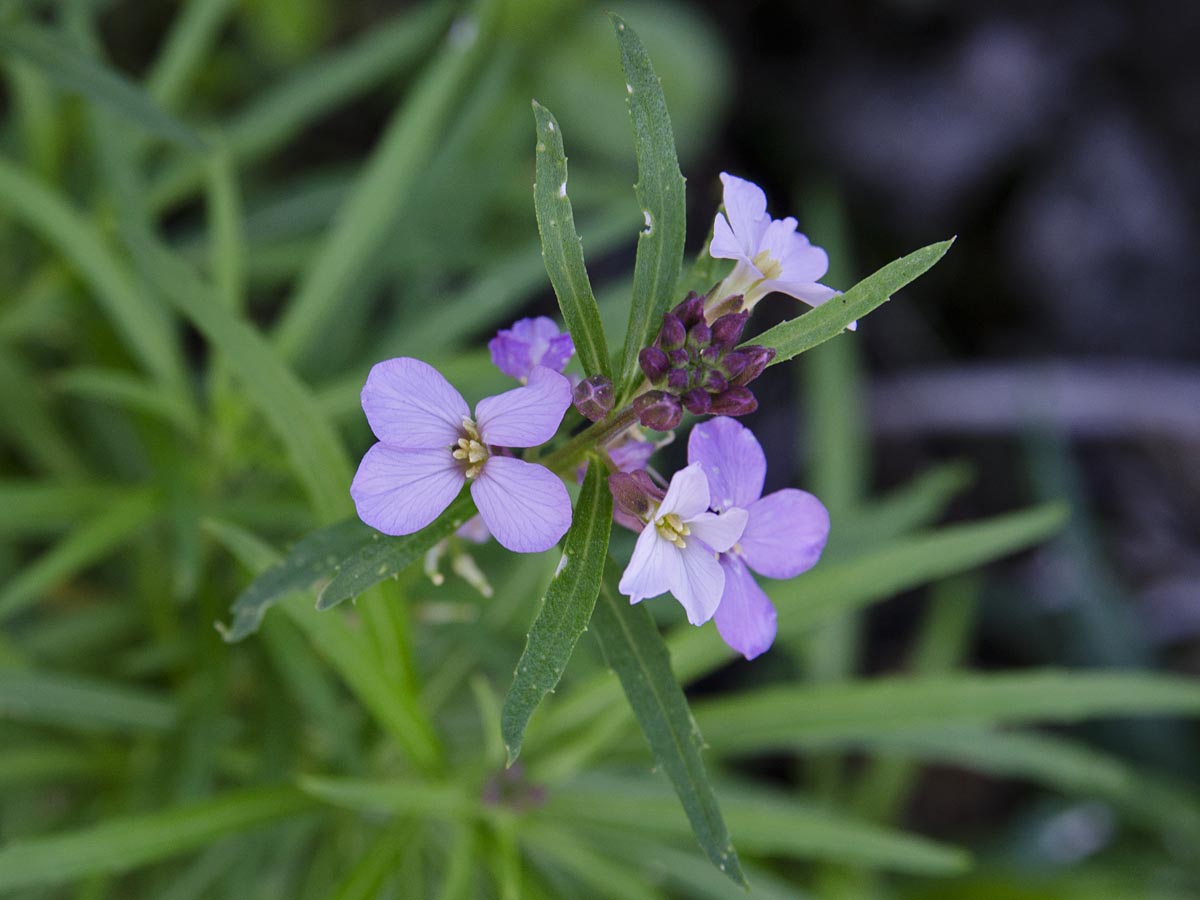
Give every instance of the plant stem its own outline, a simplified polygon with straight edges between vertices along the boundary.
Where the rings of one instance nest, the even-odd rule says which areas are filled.
[[[637,422],[637,414],[632,403],[582,431],[562,446],[538,462],[560,475],[568,474],[579,464],[590,449],[606,444]]]

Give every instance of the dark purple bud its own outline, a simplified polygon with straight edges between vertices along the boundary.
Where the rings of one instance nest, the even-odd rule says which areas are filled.
[[[655,505],[663,499],[664,494],[653,482],[643,469],[630,473],[614,473],[609,476],[609,485],[614,501],[615,508],[644,522]]]
[[[659,431],[670,431],[678,425],[682,417],[682,407],[678,397],[661,391],[652,391],[635,398],[634,405],[641,425]]]
[[[751,355],[743,350],[735,350],[725,354],[721,359],[719,363],[721,370],[728,379],[736,379],[746,370],[751,360]]]
[[[615,401],[613,382],[605,376],[597,374],[584,379],[574,388],[573,401],[576,408],[584,417],[593,422],[601,421],[612,409]]]
[[[743,297],[740,293],[716,300],[712,300],[710,295],[705,312],[706,318],[710,321],[714,321],[726,315],[738,312],[743,304]]]
[[[757,401],[752,392],[747,387],[733,387],[723,393],[713,397],[710,412],[715,415],[739,416],[749,414],[757,409]]]
[[[672,367],[678,368],[686,366],[690,360],[690,355],[687,350],[681,349],[677,349],[669,352],[668,356]]]
[[[656,347],[646,347],[639,352],[639,363],[644,374],[652,384],[659,384],[666,375],[671,367],[671,362],[667,354],[662,350]]]
[[[709,346],[712,340],[712,328],[703,321],[694,324],[688,329],[687,344],[688,348],[703,348]]]
[[[729,378],[732,385],[743,386],[758,378],[777,353],[774,349],[755,345],[743,348],[742,352],[747,355],[747,365],[737,376]]]
[[[682,400],[684,407],[691,413],[695,415],[704,415],[708,413],[712,407],[712,398],[708,392],[700,388],[696,388],[683,395]]]
[[[739,342],[749,316],[746,312],[723,315],[712,324],[712,344],[727,349],[732,349]]]
[[[731,386],[726,378],[719,370],[714,369],[708,371],[703,380],[702,387],[707,391],[714,394],[718,394],[727,390]]]
[[[708,366],[713,366],[719,364],[726,354],[728,348],[724,348],[716,345],[711,345],[702,349],[699,354],[700,360]]]
[[[675,394],[680,394],[687,390],[691,380],[687,369],[677,368],[669,372],[666,380],[668,389]]]
[[[694,292],[689,292],[686,298],[672,310],[671,314],[679,318],[686,329],[697,323],[704,319],[704,300]]]
[[[687,330],[680,318],[670,313],[665,313],[657,344],[663,349],[669,351],[683,347],[686,337]]]

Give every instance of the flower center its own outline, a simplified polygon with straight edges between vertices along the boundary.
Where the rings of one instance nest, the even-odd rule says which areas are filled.
[[[654,524],[659,535],[665,540],[673,544],[680,549],[685,549],[686,545],[684,538],[690,534],[690,528],[674,512],[665,516],[657,518]]]
[[[763,249],[751,260],[756,267],[762,274],[764,280],[773,280],[779,278],[783,272],[782,264],[773,257],[768,249]]]
[[[469,417],[463,416],[461,430],[463,435],[451,449],[453,458],[465,465],[465,474],[467,478],[473,478],[479,473],[489,456],[488,450],[485,444],[481,441],[477,426]]]

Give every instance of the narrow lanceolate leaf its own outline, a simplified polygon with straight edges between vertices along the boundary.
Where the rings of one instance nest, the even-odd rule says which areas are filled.
[[[587,473],[559,565],[544,597],[542,606],[529,632],[526,646],[515,671],[514,680],[504,704],[501,727],[510,765],[517,759],[529,719],[542,698],[557,685],[580,636],[587,628],[602,581],[612,523],[612,500],[603,468],[593,462]]]
[[[608,351],[595,299],[585,267],[581,240],[575,228],[572,206],[567,194],[567,165],[561,131],[553,115],[535,100],[533,104],[537,136],[534,196],[536,216],[542,243],[542,256],[562,313],[585,373],[611,375]]]
[[[752,340],[754,344],[774,348],[777,352],[772,365],[787,361],[841,333],[852,323],[888,301],[894,293],[916,279],[940,260],[954,242],[954,238],[919,249],[885,266],[844,293],[834,297],[819,307],[769,329]]]
[[[0,849],[0,891],[62,884],[90,876],[117,874],[214,843],[218,840],[273,821],[302,814],[315,807],[315,802],[297,789],[285,788],[266,788],[227,794],[201,803],[160,812],[117,818],[80,830],[12,841]]]
[[[935,731],[957,726],[986,726],[1037,721],[1070,722],[1093,718],[1157,715],[1200,715],[1200,685],[1193,680],[1140,673],[1079,673],[1059,671],[885,679],[826,686],[787,686],[758,690],[752,695],[730,695],[697,706],[697,718],[703,723],[708,740],[715,749],[729,754],[803,745],[811,741],[908,732]]]
[[[233,620],[230,626],[219,629],[227,642],[240,641],[257,631],[267,610],[293,592],[307,589],[332,573],[338,562],[366,546],[378,533],[356,518],[350,518],[313,532],[294,545],[281,562],[261,574],[236,598],[231,610]]]
[[[475,508],[468,491],[464,491],[433,523],[415,534],[393,537],[374,532],[363,546],[338,562],[333,569],[333,577],[319,594],[317,608],[324,610],[357,596],[385,579],[395,576],[423,557],[438,542],[449,536],[475,514]]]
[[[673,134],[662,88],[644,48],[634,31],[618,16],[611,14],[626,80],[626,98],[633,126],[638,175],[635,191],[643,212],[645,226],[638,238],[630,319],[619,370],[619,402],[623,403],[643,378],[638,364],[638,352],[650,343],[660,324],[661,315],[669,308],[682,266],[686,227],[685,182],[678,165]]]
[[[48,78],[60,87],[80,95],[88,101],[109,108],[156,135],[199,151],[206,150],[206,144],[195,131],[160,107],[150,95],[120,73],[95,61],[50,30],[25,25],[5,28],[0,34],[0,53],[20,58],[34,65]]]
[[[0,672],[0,723],[15,721],[40,724],[88,732],[113,732],[166,731],[174,725],[177,711],[171,703],[156,694],[105,681],[63,674],[2,668]]]
[[[745,885],[745,878],[700,755],[703,739],[693,719],[684,694],[672,671],[667,649],[648,610],[643,605],[631,605],[606,583],[601,589],[592,622],[608,664],[616,672],[636,718],[656,760],[671,779],[699,843],[710,860],[737,884]]]

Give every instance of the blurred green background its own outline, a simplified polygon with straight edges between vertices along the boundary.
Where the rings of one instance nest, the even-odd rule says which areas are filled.
[[[6,0],[0,13],[0,895],[36,898],[744,897],[705,861],[592,641],[583,640],[563,683],[532,723],[521,768],[504,773],[497,711],[557,554],[513,558],[494,547],[453,547],[438,587],[416,569],[327,614],[302,591],[269,613],[255,637],[227,645],[218,630],[240,590],[306,532],[350,514],[349,475],[370,439],[357,394],[373,361],[413,354],[438,365],[471,402],[504,386],[486,356],[486,338],[521,315],[554,312],[533,217],[533,97],[555,112],[565,138],[576,218],[611,346],[620,346],[640,217],[623,81],[610,26],[598,4],[528,0],[480,2]],[[833,513],[832,543],[812,574],[770,590],[780,610],[780,642],[756,663],[731,662],[710,631],[688,631],[670,603],[655,604],[704,737],[718,796],[756,896],[842,898],[1186,898],[1200,896],[1197,746],[1200,523],[1195,516],[1196,344],[1194,213],[1195,71],[1170,4],[1066,4],[1057,11],[924,4],[652,4],[615,5],[643,38],[662,81],[689,190],[689,254],[701,252],[726,169],[765,185],[775,217],[791,213],[833,259],[829,283],[842,289],[903,252],[959,232],[945,263],[844,337],[766,375],[751,425],[769,451],[768,491],[790,483],[817,492]],[[466,549],[495,590],[485,599],[452,565]],[[763,303],[756,328],[795,314],[790,299]]]

